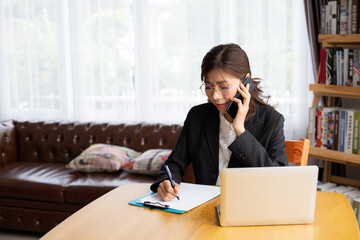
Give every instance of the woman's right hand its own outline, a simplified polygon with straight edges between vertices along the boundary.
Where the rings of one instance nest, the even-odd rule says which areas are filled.
[[[179,196],[180,189],[180,185],[178,184],[174,181],[174,183],[175,187],[173,189],[169,180],[165,180],[159,184],[159,186],[157,190],[157,194],[158,194],[162,201],[168,201],[173,199]]]

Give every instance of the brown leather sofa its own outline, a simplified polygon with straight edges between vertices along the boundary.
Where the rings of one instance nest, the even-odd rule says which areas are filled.
[[[38,232],[47,232],[66,218],[87,204],[109,191],[119,186],[130,183],[152,183],[156,177],[151,176],[137,175],[122,171],[114,173],[83,173],[68,169],[64,166],[93,143],[104,143],[127,147],[140,152],[154,148],[172,149],[175,144],[182,128],[180,125],[148,124],[144,123],[132,124],[112,124],[65,122],[21,122],[8,120],[0,123],[0,228]]]

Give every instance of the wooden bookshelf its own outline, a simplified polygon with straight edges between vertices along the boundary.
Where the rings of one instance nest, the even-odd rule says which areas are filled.
[[[310,84],[309,86],[309,90],[314,92],[315,95],[337,97],[355,99],[360,99],[360,87],[342,86],[331,85],[321,84]]]
[[[323,35],[318,35],[318,42],[321,43],[323,48],[332,47],[359,47],[360,45],[360,34],[341,34],[333,35],[325,34]]]
[[[360,166],[360,155],[356,155],[354,154],[341,152],[333,150],[325,149],[314,147],[310,147],[309,152],[311,152],[311,157],[322,159],[328,161],[335,162],[348,165]]]
[[[312,157],[321,159],[326,161],[325,166],[325,180],[326,182],[330,182],[339,183],[339,184],[352,186],[359,187],[360,185],[360,181],[343,177],[336,176],[331,174],[331,162],[334,162],[347,165],[360,166],[360,155],[356,155],[354,154],[341,152],[333,150],[325,149],[314,147],[310,147],[309,151],[309,155]]]
[[[335,176],[331,174],[331,163],[334,162],[347,165],[360,166],[360,155],[342,152],[314,147],[310,147],[309,152],[309,156],[320,159],[325,160],[324,179],[325,182],[334,182],[340,184],[360,187],[360,181],[342,177]],[[312,106],[319,106],[319,101],[321,96],[355,99],[360,99],[360,87],[342,86],[319,84],[319,73],[315,84],[309,84],[309,90],[314,92],[314,97]],[[340,34],[336,35],[318,35],[318,40],[321,44],[323,48],[346,47],[360,47],[360,34]]]

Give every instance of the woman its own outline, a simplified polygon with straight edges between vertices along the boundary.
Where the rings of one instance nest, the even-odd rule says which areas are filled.
[[[195,179],[197,184],[220,185],[220,179],[219,174],[222,168],[231,167],[248,167],[283,166],[288,164],[285,148],[284,125],[284,117],[262,99],[262,92],[258,85],[258,82],[254,81],[255,89],[249,94],[249,87],[242,84],[246,76],[251,74],[248,58],[245,52],[236,44],[227,44],[214,47],[204,57],[201,68],[202,89],[208,98],[208,102],[194,107],[189,111],[179,138],[171,154],[166,162],[171,172],[175,185],[173,189],[163,168],[159,173],[159,178],[151,186],[151,190],[157,193],[163,201],[168,201],[178,196],[180,191],[180,182],[186,168],[191,162],[193,165]],[[233,120],[225,110],[232,100],[238,105],[238,112]],[[233,97],[238,92],[243,96],[243,101]]]

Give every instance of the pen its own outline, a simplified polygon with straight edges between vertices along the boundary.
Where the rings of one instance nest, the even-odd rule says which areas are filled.
[[[164,163],[164,167],[170,182],[173,189],[175,188],[174,182],[173,182],[171,173],[167,165],[165,164]],[[180,200],[179,196],[176,196],[177,199]]]

